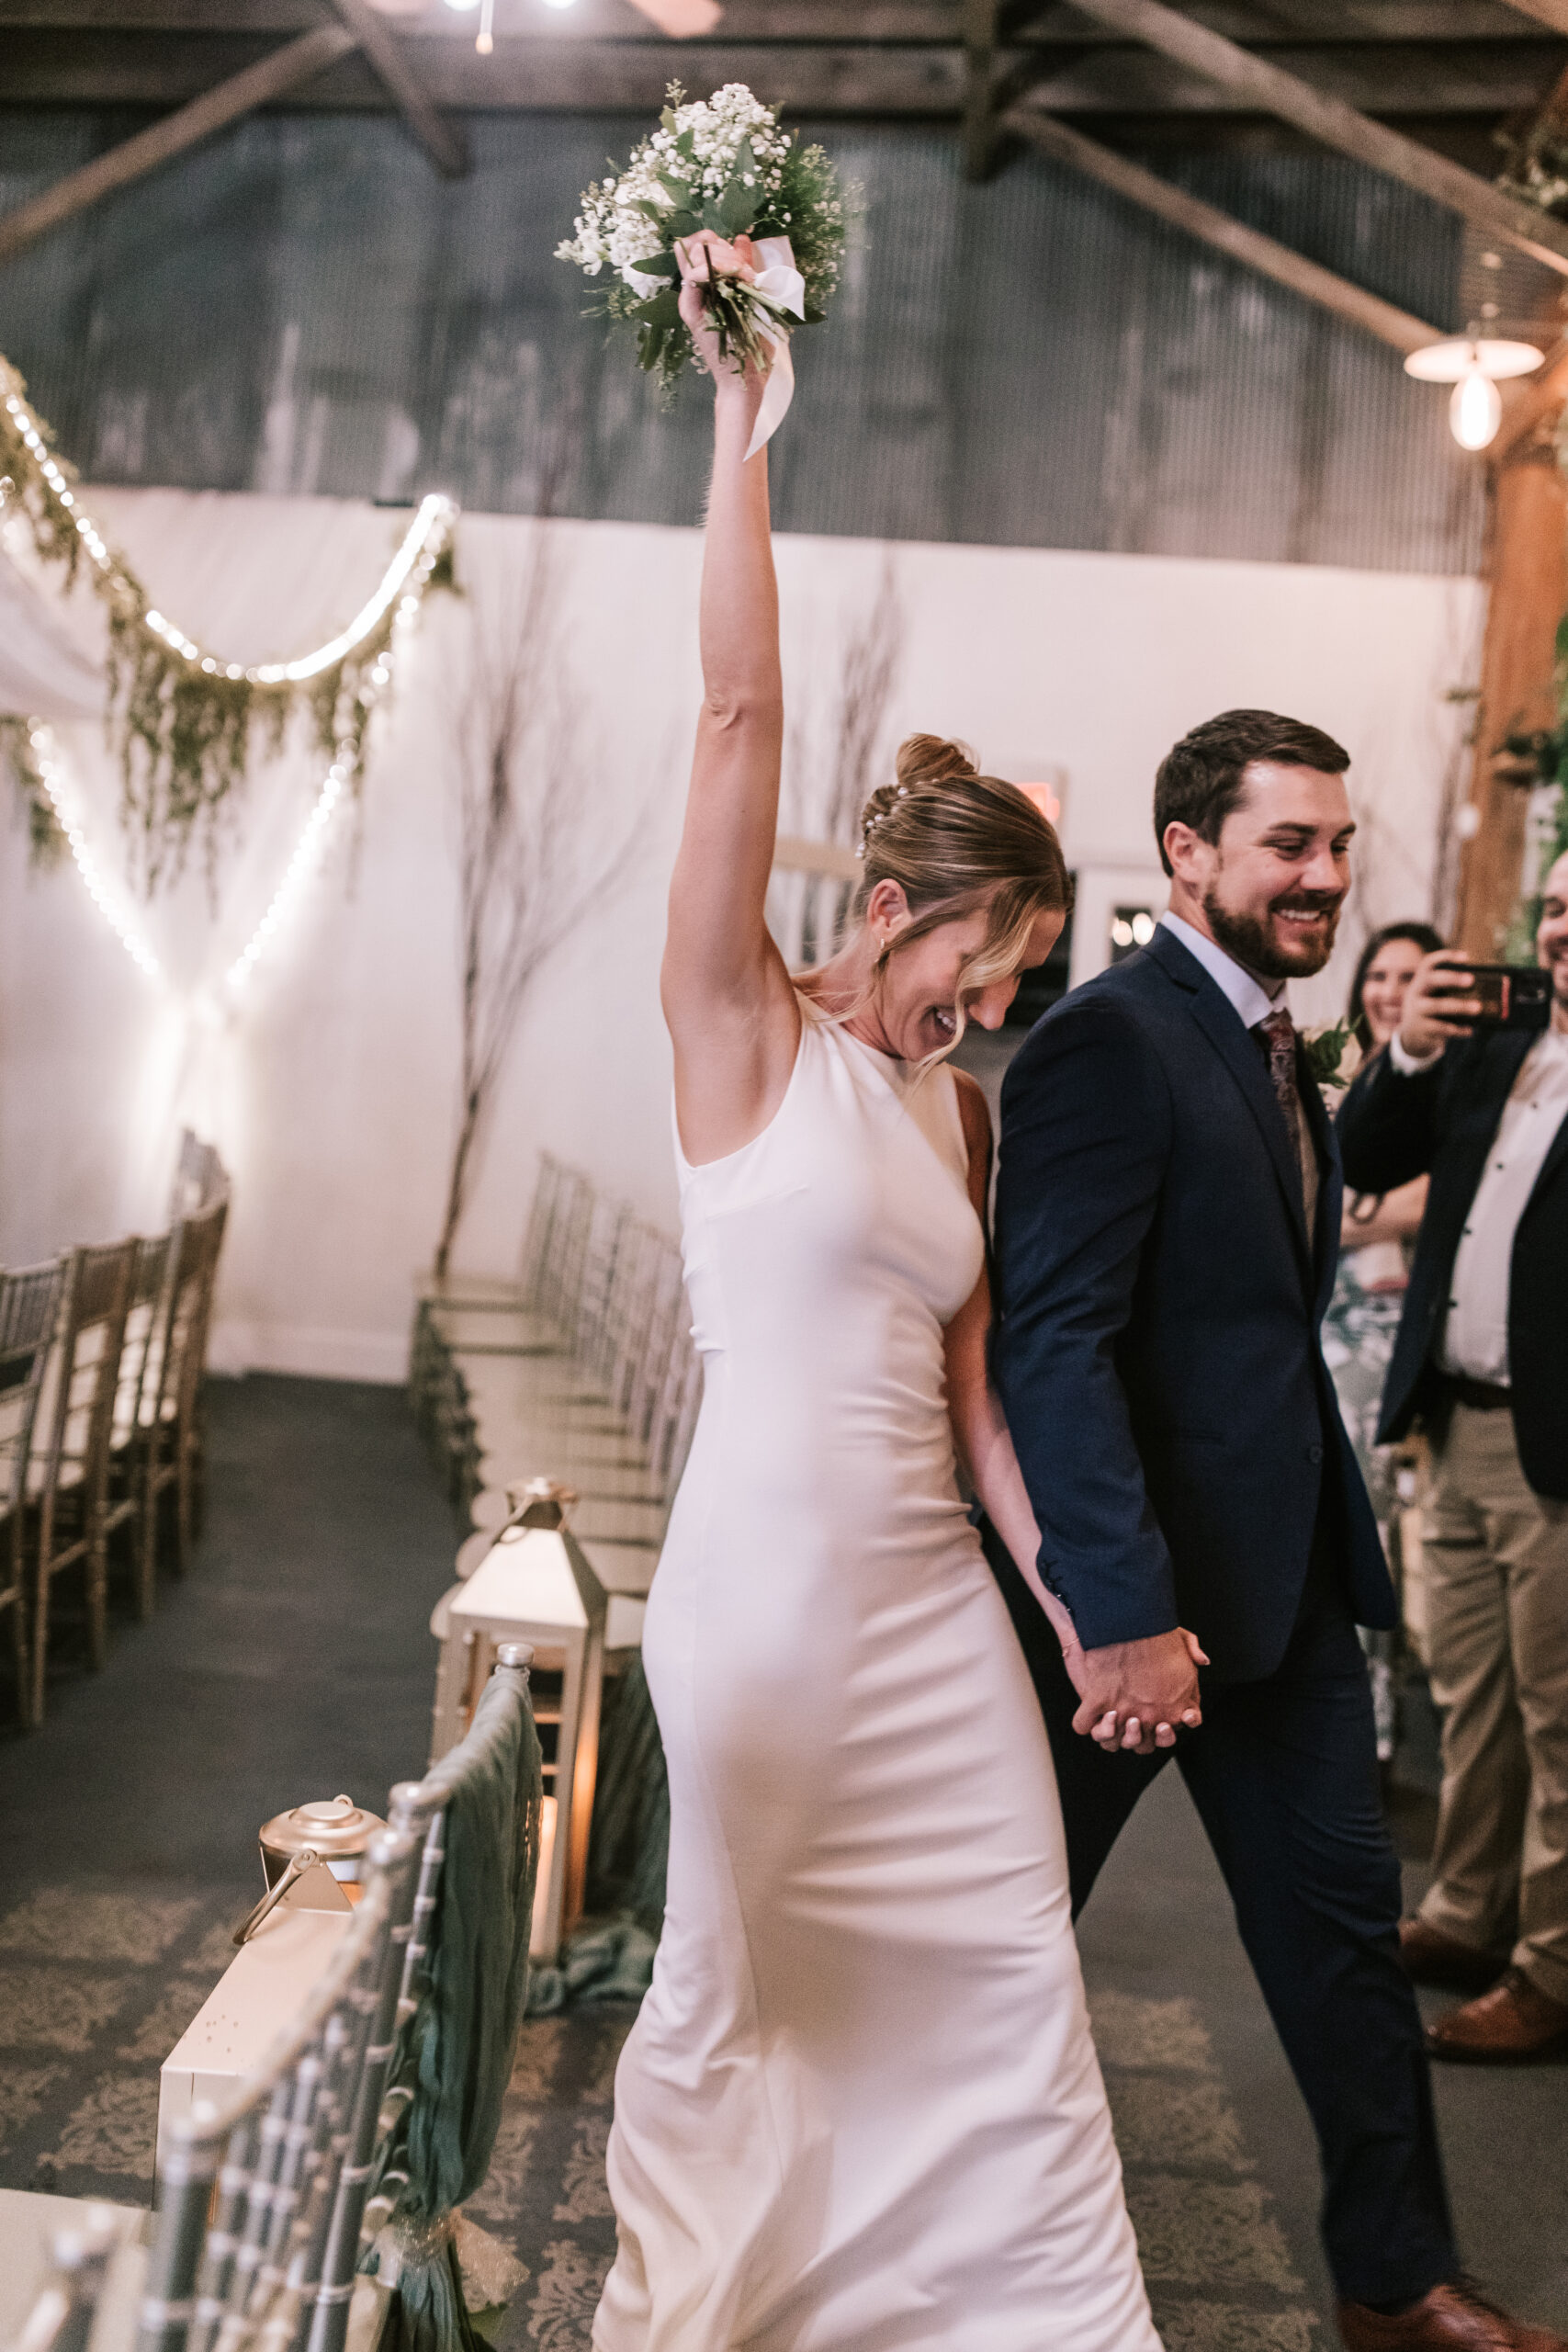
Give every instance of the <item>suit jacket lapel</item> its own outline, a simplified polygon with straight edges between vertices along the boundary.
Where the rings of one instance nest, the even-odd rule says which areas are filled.
[[[1343,1187],[1339,1154],[1334,1124],[1319,1088],[1309,1073],[1304,1054],[1298,1054],[1298,1084],[1319,1167],[1320,1177],[1313,1245],[1314,1273],[1319,1293],[1330,1286],[1337,1252],[1330,1244],[1338,1235]]]
[[[1168,975],[1189,996],[1191,1014],[1220,1056],[1248,1104],[1271,1159],[1290,1214],[1304,1280],[1313,1288],[1314,1271],[1308,1241],[1301,1170],[1263,1057],[1233,1006],[1202,967],[1170,932],[1157,928],[1146,954],[1156,956]]]
[[[1556,1133],[1548,1149],[1531,1191],[1530,1199],[1534,1200],[1542,1186],[1568,1157],[1568,1114],[1560,1123]],[[1509,1081],[1509,1093],[1524,1058],[1522,1054],[1513,1068]],[[1526,1051],[1535,1042],[1532,1038],[1526,1041]]]

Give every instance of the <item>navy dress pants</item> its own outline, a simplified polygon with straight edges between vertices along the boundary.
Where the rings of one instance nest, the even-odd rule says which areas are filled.
[[[1415,1995],[1399,1960],[1400,1870],[1382,1816],[1368,1671],[1353,1623],[1333,1571],[1315,1559],[1292,1638],[1278,1671],[1258,1683],[1204,1684],[1202,1727],[1152,1756],[1107,1755],[1070,1727],[1077,1701],[1050,1624],[989,1529],[986,1544],[1025,1651],[1048,1727],[1061,1795],[1076,1917],[1139,1796],[1170,1759],[1180,1769],[1229,1888],[1239,1933],[1318,2134],[1325,2184],[1321,2227],[1330,2267],[1342,2300],[1388,2307],[1411,2302],[1459,2271],[1434,2121],[1427,2061]]]

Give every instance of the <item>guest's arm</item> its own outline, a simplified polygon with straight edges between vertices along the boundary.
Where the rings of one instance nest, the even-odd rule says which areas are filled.
[[[1042,1541],[1037,1562],[1042,1581],[1066,1601],[1085,1649],[1086,1685],[1080,1728],[1111,1708],[1142,1724],[1189,1720],[1198,1707],[1197,1683],[1188,1641],[1178,1626],[1172,1562],[1148,1496],[1114,1351],[1129,1318],[1145,1242],[1156,1214],[1173,1126],[1168,1084],[1153,1046],[1117,1007],[1097,998],[1066,1001],[1034,1031],[1009,1072],[998,1205],[998,1269],[1001,1312],[992,1354],[1003,1407]]]
[[[1423,1174],[1384,1196],[1347,1194],[1341,1230],[1341,1250],[1348,1251],[1389,1242],[1403,1242],[1413,1238],[1418,1231],[1425,1213],[1429,1180]]]
[[[1352,1084],[1335,1123],[1347,1184],[1359,1192],[1389,1194],[1430,1170],[1438,1144],[1438,1121],[1445,1068],[1459,1042],[1471,1036],[1479,1003],[1467,994],[1470,966],[1457,951],[1441,949],[1422,959],[1404,996],[1398,1039],[1373,1057]]]
[[[1414,1076],[1403,1075],[1385,1051],[1357,1077],[1340,1107],[1335,1125],[1347,1185],[1360,1193],[1393,1196],[1429,1171],[1437,1147],[1436,1117],[1441,1061]],[[1347,1226],[1345,1247],[1355,1247]]]

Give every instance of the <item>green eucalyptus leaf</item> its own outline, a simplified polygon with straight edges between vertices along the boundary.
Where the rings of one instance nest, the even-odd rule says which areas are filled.
[[[722,233],[730,240],[750,228],[756,215],[755,193],[732,180],[719,197],[717,209]]]
[[[662,329],[678,323],[680,316],[678,293],[671,288],[637,305],[633,315],[649,325]]]
[[[679,281],[679,266],[673,254],[669,253],[661,253],[637,261],[632,266],[639,275],[650,277],[662,277],[673,284]]]

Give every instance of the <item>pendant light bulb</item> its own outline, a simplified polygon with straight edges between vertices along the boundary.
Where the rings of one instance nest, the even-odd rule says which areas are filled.
[[[1458,445],[1470,452],[1486,449],[1496,435],[1502,419],[1502,401],[1496,384],[1478,363],[1468,368],[1455,384],[1450,404],[1450,427]]]

